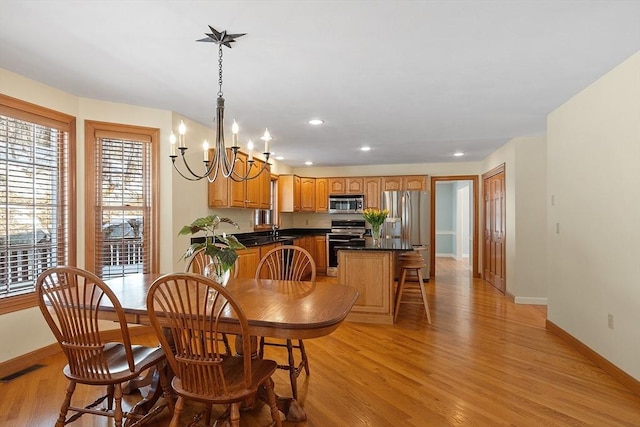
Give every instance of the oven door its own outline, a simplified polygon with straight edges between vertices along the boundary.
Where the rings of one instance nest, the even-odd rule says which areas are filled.
[[[327,275],[335,277],[337,276],[337,253],[335,249],[336,246],[341,246],[348,245],[350,241],[353,236],[349,235],[329,233],[326,238],[327,252]]]
[[[359,246],[357,247],[364,246],[364,239],[358,234],[345,234],[329,233],[326,238],[327,252],[327,276],[337,277],[337,268],[338,264],[337,259],[337,251],[340,247]]]

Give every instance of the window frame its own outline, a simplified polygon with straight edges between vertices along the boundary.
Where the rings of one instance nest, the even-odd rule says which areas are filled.
[[[127,139],[149,143],[151,148],[150,180],[151,204],[150,208],[151,218],[149,228],[150,232],[149,243],[149,272],[154,273],[159,272],[159,216],[160,212],[159,193],[159,150],[159,138],[160,130],[156,128],[105,122],[85,120],[85,218],[85,269],[96,273],[96,252],[98,239],[96,235],[96,220],[95,209],[97,205],[95,188],[97,184],[96,173],[96,151],[98,147],[100,136],[108,135],[117,139]]]
[[[68,158],[67,169],[67,179],[65,191],[68,201],[65,213],[68,219],[67,265],[75,265],[77,261],[76,234],[77,225],[76,214],[76,117],[57,111],[2,94],[0,94],[0,114],[14,118],[61,130],[68,133],[68,139],[67,154]],[[37,306],[35,288],[32,292],[0,298],[0,315],[9,313]]]

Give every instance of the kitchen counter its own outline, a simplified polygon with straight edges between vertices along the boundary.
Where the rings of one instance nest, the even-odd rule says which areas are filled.
[[[325,235],[330,230],[326,229],[307,229],[296,228],[292,229],[278,229],[276,235],[273,235],[272,231],[262,231],[246,233],[241,233],[233,234],[238,240],[239,242],[248,247],[257,246],[261,246],[275,243],[292,244],[294,239],[307,236]],[[204,242],[204,237],[195,237],[191,239],[191,243],[199,243]]]
[[[338,282],[358,289],[359,297],[346,320],[370,323],[393,324],[395,267],[398,253],[415,250],[410,242],[399,239],[380,239],[375,245],[372,238],[366,237],[364,246],[350,246],[336,247],[338,254]]]
[[[334,248],[342,250],[362,250],[385,251],[409,251],[414,249],[410,242],[399,238],[382,238],[378,240],[378,242],[374,243],[372,237],[365,237],[365,246],[358,246],[346,245],[342,246],[336,245]]]

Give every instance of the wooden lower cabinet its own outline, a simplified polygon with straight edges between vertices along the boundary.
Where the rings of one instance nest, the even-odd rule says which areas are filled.
[[[357,289],[359,296],[346,320],[359,322],[388,324],[393,324],[393,295],[394,291],[393,268],[393,251],[341,250],[338,254],[338,279],[339,283],[351,286]]]
[[[257,268],[259,262],[261,258],[261,247],[255,247],[239,250],[237,252],[239,256],[238,261],[238,278],[254,278]]]
[[[315,250],[315,255],[314,259],[316,263],[316,269],[318,274],[326,275],[327,266],[326,243],[326,236],[314,236]]]

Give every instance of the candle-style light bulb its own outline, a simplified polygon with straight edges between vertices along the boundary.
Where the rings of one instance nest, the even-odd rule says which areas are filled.
[[[170,136],[170,142],[171,156],[176,156],[176,138],[173,132],[172,132]]]
[[[186,126],[183,121],[182,119],[181,121],[178,129],[179,135],[179,146],[181,147],[185,147],[184,136],[186,132]]]
[[[268,130],[267,128],[262,138],[265,142],[264,154],[265,153],[269,153],[269,141],[272,139]]]
[[[209,145],[207,140],[205,140],[202,145],[204,154],[203,155],[203,159],[204,161],[208,161],[208,153]]]
[[[237,147],[238,145],[238,137],[239,127],[237,123],[234,118],[234,120],[232,126],[232,141],[233,147]]]
[[[248,161],[252,161],[253,159],[253,153],[252,153],[254,146],[252,141],[250,139],[247,144],[247,146],[249,153]]]

